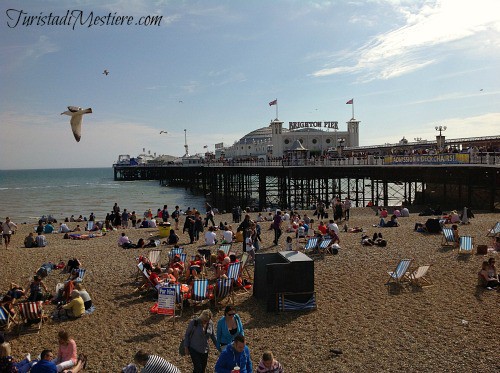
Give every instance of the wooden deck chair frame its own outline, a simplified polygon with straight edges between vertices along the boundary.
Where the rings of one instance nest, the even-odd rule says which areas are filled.
[[[160,263],[161,253],[161,249],[150,249],[148,253],[148,258],[152,265],[159,265]]]
[[[172,317],[175,324],[175,319],[179,317],[182,317],[183,309],[184,298],[182,290],[181,285],[180,283],[176,283],[174,284],[170,284],[167,286],[175,289],[175,299],[174,314]],[[179,311],[179,314],[176,313]]]
[[[488,231],[487,236],[488,237],[496,237],[500,235],[500,222],[498,222]]]
[[[216,280],[215,286],[214,299],[216,308],[219,309],[223,306],[222,302],[225,298],[227,300],[226,305],[230,303],[234,305],[233,281],[232,279],[226,278],[220,278]]]
[[[457,244],[455,240],[454,241],[453,228],[443,227],[442,230],[442,237],[441,246],[444,248],[454,248]]]
[[[320,253],[324,254],[329,253],[333,255],[333,251],[331,249],[332,242],[332,238],[324,238],[319,242],[318,249]]]
[[[141,277],[143,274],[144,266],[142,262],[138,262],[140,263],[137,263],[136,268],[135,277],[135,281],[138,281]]]
[[[464,254],[468,255],[472,254],[474,246],[473,245],[473,237],[471,236],[460,236],[459,250],[459,254]]]
[[[190,302],[193,308],[193,314],[196,314],[196,306],[202,306],[210,301],[209,294],[209,283],[208,279],[194,279],[193,282]]]
[[[429,286],[433,285],[432,281],[427,278],[427,273],[431,265],[422,265],[424,266],[420,266],[413,271],[411,272],[407,272],[407,277],[411,285],[419,287]]]
[[[18,336],[22,333],[26,333],[33,332],[39,333],[42,327],[44,315],[43,306],[42,300],[37,302],[28,302],[18,303],[19,309],[19,313],[22,321],[18,325]],[[28,323],[32,323],[30,329],[32,330],[27,330],[26,327]]]
[[[248,279],[252,279],[253,277],[250,272],[249,267],[250,266],[249,263],[250,256],[247,252],[243,252],[240,259],[241,265],[241,269],[240,274],[241,272],[241,277],[243,277],[243,274],[246,273]]]
[[[387,281],[387,285],[393,282],[397,284],[401,284],[409,279],[406,277],[406,273],[407,273],[409,268],[413,261],[413,259],[401,259],[398,263],[394,271],[390,271],[388,272],[389,276],[389,280]]]
[[[2,306],[0,306],[0,330],[3,330],[7,332],[10,330],[13,324],[14,323],[13,318],[9,312]]]

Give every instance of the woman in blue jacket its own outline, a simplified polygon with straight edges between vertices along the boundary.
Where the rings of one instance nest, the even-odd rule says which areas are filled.
[[[236,311],[234,306],[228,305],[224,311],[224,316],[220,318],[217,324],[217,349],[221,351],[225,349],[226,345],[231,344],[236,336],[240,335],[244,336],[244,332],[242,323],[240,318]]]

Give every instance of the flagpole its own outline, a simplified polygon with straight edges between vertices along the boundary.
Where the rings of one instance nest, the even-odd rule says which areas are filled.
[[[352,98],[352,119],[354,119],[354,101]]]
[[[278,102],[276,97],[276,119],[280,118],[278,116]]]

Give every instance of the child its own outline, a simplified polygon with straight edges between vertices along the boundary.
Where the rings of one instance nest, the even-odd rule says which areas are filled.
[[[286,239],[286,243],[285,250],[288,251],[292,251],[293,249],[293,240],[291,236],[288,236]]]
[[[264,353],[256,371],[258,373],[264,373],[268,372],[279,373],[283,373],[283,368],[281,364],[275,359],[274,360],[273,352],[269,351],[264,352]]]

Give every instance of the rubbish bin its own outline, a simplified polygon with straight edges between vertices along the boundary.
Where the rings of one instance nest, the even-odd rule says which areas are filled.
[[[158,225],[159,233],[159,237],[162,238],[166,238],[170,235],[171,225],[170,223],[166,222],[167,223],[162,223]]]

